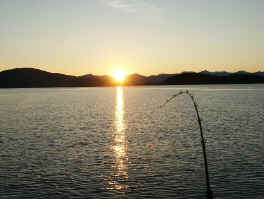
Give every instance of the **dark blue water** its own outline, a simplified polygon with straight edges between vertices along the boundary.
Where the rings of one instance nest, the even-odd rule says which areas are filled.
[[[62,88],[40,89],[16,89],[0,90],[0,198],[128,198],[205,198],[205,177],[199,130],[191,100],[186,96],[180,96],[160,110],[159,106],[168,98],[181,90],[189,89],[197,99],[207,142],[207,148],[210,178],[215,198],[223,199],[244,198],[264,198],[264,133],[264,85],[221,85],[205,86],[132,87],[116,88]]]

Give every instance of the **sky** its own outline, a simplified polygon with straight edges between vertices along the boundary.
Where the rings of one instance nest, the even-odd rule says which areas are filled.
[[[164,73],[177,73],[185,71],[194,71],[198,72],[203,70],[216,71],[226,71],[233,72],[241,70],[246,70],[250,72],[264,71],[264,0],[258,0],[0,0],[0,71],[20,67],[33,67],[52,72],[56,72],[74,75],[94,74],[98,75],[109,74],[118,68],[122,69],[127,73],[137,73],[145,75]]]

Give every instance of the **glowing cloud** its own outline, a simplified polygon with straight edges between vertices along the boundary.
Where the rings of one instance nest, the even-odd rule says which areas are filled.
[[[157,9],[151,1],[152,0],[100,0],[104,3],[109,6],[113,8],[121,9],[125,11],[130,13],[134,13],[141,9]]]

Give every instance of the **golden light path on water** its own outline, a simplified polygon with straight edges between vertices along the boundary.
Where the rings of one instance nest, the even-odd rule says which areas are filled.
[[[128,159],[127,154],[127,144],[125,128],[124,115],[124,102],[123,91],[123,87],[117,87],[116,98],[115,120],[115,129],[112,148],[115,158],[115,162],[113,170],[112,178],[109,182],[111,189],[114,189],[120,191],[125,191],[127,188],[126,182],[128,178],[127,167],[127,163]]]

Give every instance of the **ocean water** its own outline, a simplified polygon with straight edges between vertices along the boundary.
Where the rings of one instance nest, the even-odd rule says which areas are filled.
[[[205,176],[199,128],[192,103],[188,96],[179,96],[162,108],[160,107],[168,98],[182,90],[188,89],[195,97],[198,103],[206,140],[209,171],[211,187],[216,199],[235,199],[264,198],[264,85],[225,85],[179,86],[123,87],[97,88],[64,88],[0,89],[0,199],[59,198],[131,198],[205,198]]]

